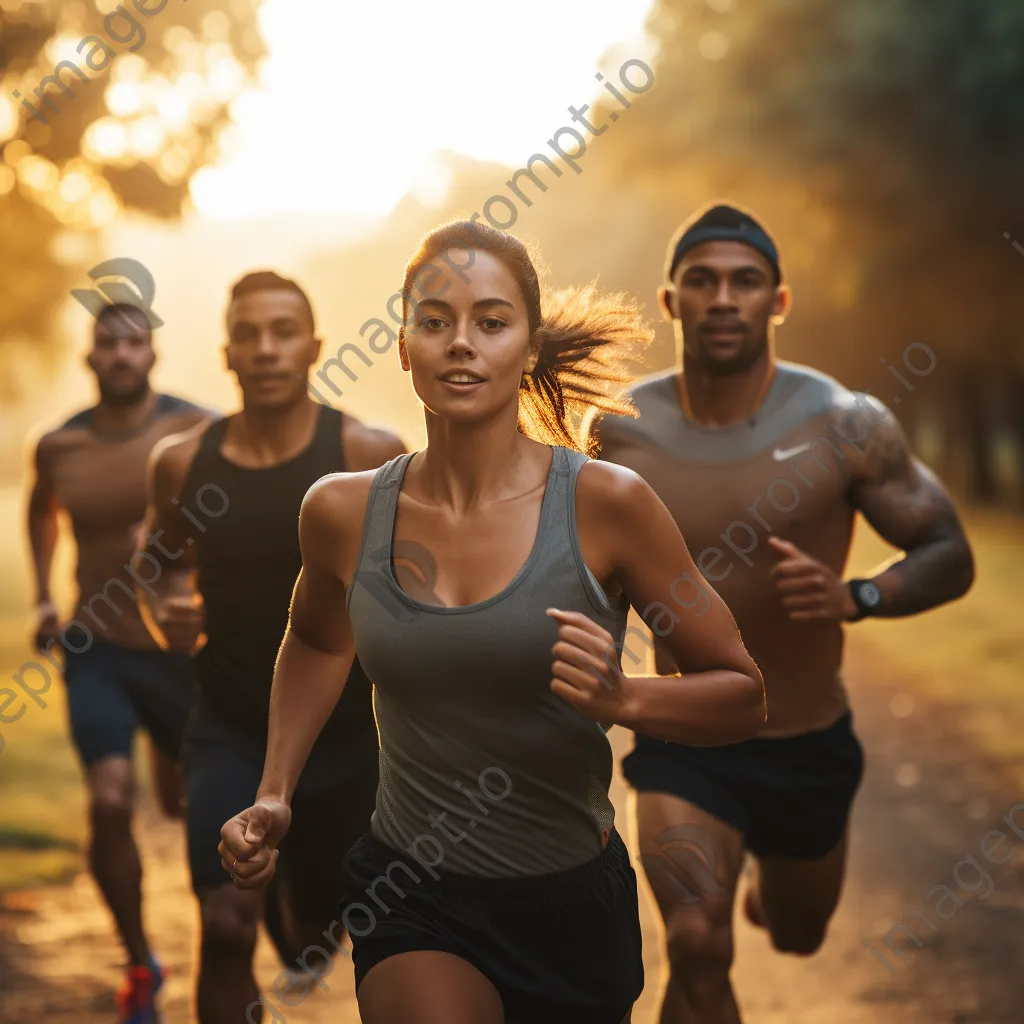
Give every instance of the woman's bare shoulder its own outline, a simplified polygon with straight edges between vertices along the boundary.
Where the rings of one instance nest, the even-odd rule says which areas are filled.
[[[625,524],[631,524],[651,508],[652,503],[658,503],[657,497],[643,478],[631,469],[612,463],[589,460],[581,467],[577,483],[577,508],[586,507],[604,519]]]
[[[327,541],[335,543],[361,538],[371,487],[376,470],[362,472],[329,474],[316,482],[308,491],[303,501],[300,516],[300,538],[322,542]]]

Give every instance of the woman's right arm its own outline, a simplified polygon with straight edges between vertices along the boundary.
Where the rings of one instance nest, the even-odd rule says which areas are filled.
[[[224,824],[220,855],[240,888],[260,888],[273,875],[276,848],[290,824],[290,802],[299,777],[315,741],[342,694],[356,654],[346,606],[347,589],[341,575],[352,556],[350,540],[355,523],[353,493],[367,488],[359,476],[336,476],[321,480],[306,494],[298,520],[302,567],[293,594],[289,622],[275,668],[271,693],[267,751],[261,784],[254,805]]]
[[[303,564],[293,594],[289,623],[276,664],[271,694],[267,756],[258,796],[290,802],[298,777],[319,734],[341,696],[356,654],[346,606],[347,587],[337,573],[344,557],[347,530],[344,516],[338,513],[345,488],[338,479],[327,479],[316,484],[305,497],[299,520],[299,535]]]

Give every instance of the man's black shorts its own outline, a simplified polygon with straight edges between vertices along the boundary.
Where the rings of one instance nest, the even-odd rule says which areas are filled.
[[[277,894],[281,891],[294,915],[304,924],[325,928],[335,919],[344,886],[341,864],[346,852],[367,829],[374,808],[378,774],[376,731],[339,753],[335,775],[330,787],[320,778],[314,786],[301,776],[292,801],[292,822],[282,843],[274,879],[268,892],[266,927],[284,962],[291,962],[301,951],[288,948],[276,923]],[[264,751],[262,743],[241,735],[200,706],[185,735],[184,760],[187,782],[187,840],[192,883],[195,892],[232,883],[217,851],[224,823],[254,803],[263,771]]]
[[[638,792],[664,792],[692,803],[742,832],[746,846],[755,856],[818,860],[835,848],[844,832],[852,803],[863,776],[863,750],[852,729],[852,717],[848,712],[828,729],[789,738],[756,738],[737,744],[715,747],[695,747],[675,744],[637,734],[635,750],[623,760],[623,774]]]
[[[348,905],[342,919],[352,939],[357,989],[371,968],[395,954],[431,949],[455,954],[479,969],[499,991],[509,1024],[620,1024],[644,987],[636,878],[621,838],[613,831],[602,854],[579,867],[554,874],[522,878],[479,878],[445,872],[442,858],[430,872],[408,854],[392,849],[367,834],[350,852],[346,861]]]

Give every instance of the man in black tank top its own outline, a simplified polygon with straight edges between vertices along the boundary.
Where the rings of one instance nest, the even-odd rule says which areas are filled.
[[[774,242],[752,216],[721,205],[693,219],[671,244],[660,304],[677,331],[682,369],[648,378],[629,391],[639,417],[607,416],[595,427],[604,458],[641,474],[666,505],[686,538],[701,572],[732,609],[745,644],[764,675],[768,720],[756,739],[714,748],[694,748],[637,735],[635,750],[623,761],[624,776],[638,792],[636,803],[641,860],[665,921],[671,975],[660,1017],[662,1024],[738,1024],[739,1014],[730,983],[733,901],[746,851],[757,861],[744,911],[754,923],[768,928],[777,950],[807,955],[819,948],[839,897],[845,866],[848,815],[861,778],[863,761],[841,678],[843,625],[870,615],[899,618],[962,596],[972,581],[972,556],[954,508],[940,482],[912,456],[905,436],[886,406],[809,368],[774,360],[771,325],[781,322],[790,304]],[[906,556],[867,581],[842,579],[856,513]],[[703,615],[703,600],[688,588],[672,594],[678,616]],[[903,351],[909,372],[925,375],[930,349],[914,342]],[[674,668],[659,642],[658,670]]]
[[[286,967],[336,918],[343,888],[340,866],[344,851],[367,829],[377,787],[377,739],[370,682],[356,661],[344,693],[321,734],[300,783],[291,832],[280,848],[279,875],[264,894],[235,889],[217,851],[222,823],[254,800],[263,769],[274,664],[287,624],[290,599],[302,563],[297,530],[299,511],[308,488],[328,473],[374,469],[405,450],[398,438],[309,400],[306,379],[321,350],[308,300],[298,285],[267,271],[248,275],[234,286],[228,312],[227,363],[238,379],[244,401],[241,412],[169,440],[155,452],[151,467],[149,531],[163,537],[163,572],[148,603],[147,625],[161,644],[173,650],[192,651],[203,634],[206,640],[195,659],[201,694],[186,743],[188,843],[192,881],[201,906],[201,960],[198,984],[198,1013],[201,1024],[233,1024],[262,1017],[251,963],[261,917]],[[299,970],[275,982],[275,991],[285,988],[286,1003],[316,983],[316,976]],[[323,842],[339,856],[323,858]]]

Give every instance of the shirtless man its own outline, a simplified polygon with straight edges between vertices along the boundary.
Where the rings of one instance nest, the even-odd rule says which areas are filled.
[[[639,736],[623,767],[636,796],[637,829],[642,862],[665,923],[670,977],[661,1014],[661,1024],[736,1024],[740,1019],[730,981],[734,895],[746,851],[757,862],[744,910],[754,923],[767,928],[777,950],[809,956],[821,946],[844,876],[849,811],[862,774],[862,749],[854,734],[841,672],[843,625],[868,616],[897,617],[915,614],[963,596],[974,578],[971,552],[951,500],[936,477],[913,457],[896,419],[881,403],[807,367],[775,361],[772,325],[782,324],[791,303],[774,242],[752,217],[729,206],[715,206],[685,224],[670,245],[659,303],[676,330],[680,368],[648,378],[631,391],[640,418],[605,417],[593,425],[604,459],[629,467],[644,477],[672,512],[704,575],[730,607],[765,680],[769,719],[758,739],[718,748],[691,748]],[[856,513],[905,555],[869,580],[842,579]],[[931,350],[915,342],[903,352],[908,372],[923,376],[935,365]],[[701,614],[706,602],[672,594],[681,614]],[[658,671],[671,669],[668,657],[659,646]]]
[[[194,696],[192,669],[185,655],[160,652],[141,621],[132,584],[140,567],[131,562],[145,510],[146,463],[156,442],[208,419],[212,414],[184,400],[152,391],[148,379],[156,359],[148,317],[140,309],[115,303],[98,312],[87,364],[96,379],[100,401],[42,437],[35,450],[35,475],[29,504],[28,523],[37,594],[34,644],[51,661],[50,648],[63,646],[71,734],[85,772],[89,796],[89,867],[111,912],[130,960],[125,983],[117,998],[122,1024],[147,1024],[156,1020],[154,998],[164,979],[144,934],[141,910],[141,864],[133,836],[133,737],[140,725],[151,735],[160,800],[166,813],[179,817],[181,789],[175,765]],[[79,553],[76,574],[79,597],[75,618],[62,626],[49,590],[60,510],[67,512]]]
[[[200,687],[198,708],[186,741],[187,820],[192,881],[201,907],[201,949],[197,999],[200,1024],[253,1024],[262,1019],[263,1004],[251,968],[261,918],[285,965],[289,964],[334,921],[342,894],[340,867],[345,852],[366,829],[373,808],[377,781],[377,737],[371,702],[371,685],[358,663],[310,758],[296,793],[294,817],[273,884],[265,893],[236,890],[217,853],[223,822],[254,801],[264,765],[272,677],[301,563],[298,536],[299,509],[308,489],[327,473],[373,470],[405,450],[398,438],[308,398],[307,379],[321,352],[309,301],[300,286],[269,271],[245,275],[233,288],[227,314],[226,360],[242,391],[241,411],[168,442],[153,454],[148,529],[166,533],[164,570],[147,603],[152,632],[171,650],[192,651],[204,632],[207,640],[195,658]],[[273,989],[291,1007],[318,978],[298,970]],[[325,843],[335,855],[320,856]]]

